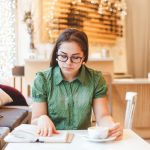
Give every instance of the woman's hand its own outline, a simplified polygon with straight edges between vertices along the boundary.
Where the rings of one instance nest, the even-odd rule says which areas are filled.
[[[43,115],[39,117],[37,122],[38,128],[37,133],[41,136],[51,136],[53,134],[58,134],[58,132],[55,127],[53,123],[47,115]]]
[[[115,123],[114,122],[113,128],[112,126],[109,130],[109,137],[116,137],[116,140],[121,140],[123,136],[123,128],[119,122]]]

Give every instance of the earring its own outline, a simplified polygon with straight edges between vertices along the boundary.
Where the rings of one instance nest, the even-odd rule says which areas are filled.
[[[85,63],[86,62],[82,62],[83,66]]]

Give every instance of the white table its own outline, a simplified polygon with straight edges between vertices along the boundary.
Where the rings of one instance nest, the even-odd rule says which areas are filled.
[[[75,133],[74,139],[73,139],[72,143],[10,143],[6,146],[5,150],[150,150],[150,145],[137,135],[131,130],[124,130],[124,135],[123,140],[119,141],[114,141],[101,143],[89,142],[84,139],[80,135],[87,131],[84,130],[79,130],[75,131],[70,131]]]

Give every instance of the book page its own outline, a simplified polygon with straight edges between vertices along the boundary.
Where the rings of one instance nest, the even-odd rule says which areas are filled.
[[[51,143],[52,141],[52,143],[57,142],[61,143],[63,142],[67,142],[69,134],[67,131],[63,130],[59,131],[59,134],[53,134],[52,136],[48,137],[40,136],[36,133],[37,129],[37,126],[36,125],[26,124],[22,124],[17,127],[10,133],[6,136],[4,140],[7,142],[19,142],[17,143],[23,142],[21,143],[28,142],[26,143],[31,142],[39,142],[37,141],[43,142],[47,142]]]
[[[38,135],[36,134],[37,126],[28,124],[22,124],[17,127],[10,133],[4,138],[5,142],[9,142],[20,143],[36,142],[38,139]]]

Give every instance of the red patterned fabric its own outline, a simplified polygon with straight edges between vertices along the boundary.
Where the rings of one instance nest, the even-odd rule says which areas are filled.
[[[5,106],[15,106],[13,105],[18,106],[28,106],[28,105],[25,98],[21,93],[21,92],[14,88],[10,86],[6,85],[4,85],[0,84],[0,88],[8,94],[13,100],[13,102],[8,104],[5,104]]]

